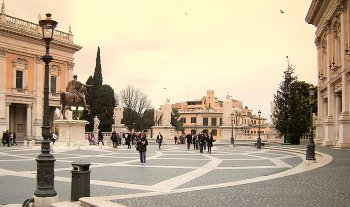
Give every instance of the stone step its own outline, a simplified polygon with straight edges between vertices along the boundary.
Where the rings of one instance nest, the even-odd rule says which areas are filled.
[[[72,201],[61,201],[63,202],[59,202],[51,204],[51,207],[80,207],[82,206],[80,202],[78,201],[70,202]]]

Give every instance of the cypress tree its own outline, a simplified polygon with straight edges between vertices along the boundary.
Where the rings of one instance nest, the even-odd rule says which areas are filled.
[[[87,119],[90,123],[86,127],[86,131],[92,131],[94,124],[94,117],[97,116],[100,120],[99,129],[103,131],[111,131],[111,127],[113,123],[113,111],[116,103],[114,94],[114,90],[108,85],[102,85],[103,83],[102,70],[101,63],[100,48],[98,47],[96,59],[96,64],[94,74],[92,77],[91,75],[85,84],[93,86],[89,87],[88,86],[86,100],[90,108],[90,114],[86,115]]]

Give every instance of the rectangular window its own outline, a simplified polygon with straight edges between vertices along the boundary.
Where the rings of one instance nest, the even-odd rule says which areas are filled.
[[[208,118],[203,118],[203,126],[208,126]]]
[[[56,86],[57,80],[56,82],[57,78],[56,76],[51,76],[51,93],[57,93]]]
[[[220,119],[220,126],[224,125],[223,124],[223,121],[221,117]]]
[[[211,126],[216,126],[217,124],[217,119],[215,118],[211,118]]]
[[[211,131],[213,136],[217,136],[217,131],[218,130],[214,129]]]
[[[194,129],[191,130],[191,135],[195,135],[196,134],[196,130]]]
[[[182,123],[186,123],[186,118],[184,117],[181,118]]]
[[[191,123],[196,123],[196,117],[191,117]]]
[[[16,71],[16,88],[19,89],[23,89],[23,71]]]

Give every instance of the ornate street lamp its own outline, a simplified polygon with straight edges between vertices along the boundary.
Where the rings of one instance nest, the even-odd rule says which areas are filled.
[[[313,138],[313,107],[315,103],[314,104],[315,88],[312,86],[310,86],[309,89],[310,113],[310,132],[309,141],[307,145],[306,154],[306,160],[316,160],[315,157],[315,144]]]
[[[54,59],[49,53],[50,47],[50,43],[53,39],[54,30],[58,23],[51,19],[51,14],[47,13],[45,19],[39,21],[39,24],[42,29],[42,38],[45,42],[46,46],[46,54],[41,58],[45,64],[44,94],[44,107],[43,120],[42,133],[43,139],[41,143],[41,154],[36,158],[37,164],[37,188],[33,195],[38,198],[34,198],[34,203],[47,203],[40,205],[35,204],[35,206],[45,206],[51,202],[57,202],[57,193],[54,188],[54,165],[55,159],[51,153],[50,155],[50,131],[49,106],[49,63]],[[36,202],[36,199],[45,199],[48,197],[53,197],[48,199],[48,201],[40,201]]]
[[[233,122],[234,114],[231,114],[231,145],[234,146],[234,142],[233,129]]]
[[[258,114],[259,117],[258,121],[259,129],[258,127],[258,132],[257,145],[256,144],[257,148],[257,149],[261,149],[261,144],[260,129],[260,120],[261,112],[259,109]]]

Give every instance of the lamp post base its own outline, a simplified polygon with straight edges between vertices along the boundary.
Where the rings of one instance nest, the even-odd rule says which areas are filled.
[[[306,160],[316,160],[315,155],[315,147],[314,143],[310,143],[307,145],[306,154]]]
[[[231,145],[234,146],[234,137],[231,137]]]
[[[37,207],[50,207],[52,203],[57,203],[58,201],[58,196],[50,197],[39,197],[33,196],[34,198],[34,206]]]
[[[257,144],[256,145],[257,149],[261,149],[261,138],[258,138],[257,140]]]

